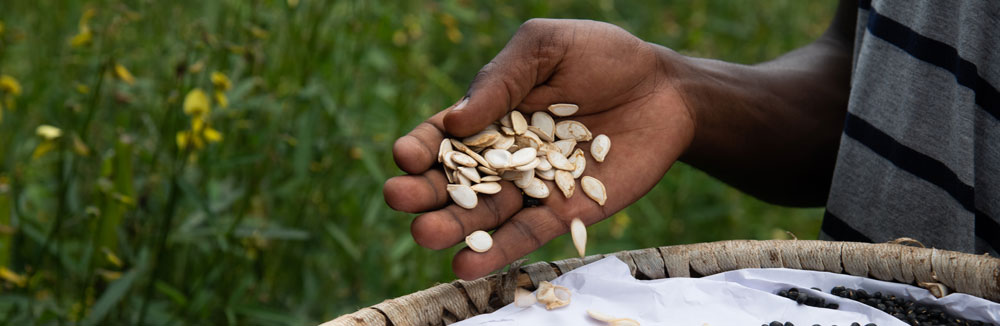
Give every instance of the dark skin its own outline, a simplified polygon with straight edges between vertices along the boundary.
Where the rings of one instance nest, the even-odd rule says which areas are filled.
[[[383,190],[387,202],[393,209],[419,214],[410,227],[416,243],[431,249],[444,249],[463,242],[465,236],[476,230],[493,230],[494,248],[482,254],[464,248],[452,259],[455,275],[466,280],[482,277],[525,255],[569,230],[569,222],[576,216],[590,226],[641,198],[658,182],[676,160],[684,161],[754,196],[773,203],[797,206],[819,206],[825,204],[848,98],[856,3],[844,0],[827,32],[814,42],[774,60],[752,66],[682,56],[670,49],[643,41],[613,25],[591,21],[534,19],[524,23],[507,45],[475,78],[465,99],[435,115],[395,142],[393,150],[397,165],[408,174],[388,179]],[[580,192],[568,199],[557,192],[534,207],[522,207],[521,190],[504,180],[500,194],[479,196],[479,206],[468,210],[451,203],[445,190],[447,182],[435,156],[442,137],[465,137],[477,132],[515,108],[526,113],[545,110],[551,103],[576,103],[581,109],[571,118],[585,124],[595,134],[607,134],[613,146],[604,163],[597,164],[588,153],[586,174],[604,182],[609,196],[605,206],[600,206]]]

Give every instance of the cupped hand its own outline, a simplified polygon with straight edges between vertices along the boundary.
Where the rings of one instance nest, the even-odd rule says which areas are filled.
[[[643,41],[613,25],[594,21],[537,19],[526,22],[497,56],[481,70],[472,83],[465,98],[419,125],[411,132],[397,140],[393,150],[397,165],[409,174],[388,179],[384,187],[385,200],[393,209],[419,214],[410,227],[416,243],[431,249],[444,249],[460,243],[475,230],[493,230],[494,245],[488,252],[476,253],[465,247],[454,256],[453,269],[458,277],[468,280],[483,276],[535,250],[552,239],[569,231],[570,221],[577,216],[588,225],[598,222],[639,199],[655,185],[691,142],[694,132],[693,117],[675,85],[674,78],[683,65],[679,55],[669,50]],[[446,190],[447,179],[436,160],[438,147],[444,137],[465,137],[476,133],[514,109],[527,113],[545,110],[553,103],[575,103],[581,108],[574,116],[563,118],[581,121],[594,135],[605,134],[611,139],[611,149],[603,163],[597,163],[589,154],[590,141],[578,144],[587,154],[586,174],[604,182],[608,197],[605,206],[600,206],[585,195],[579,185],[571,198],[565,198],[552,181],[546,181],[552,193],[536,207],[524,207],[521,191],[510,182],[502,181],[502,192],[492,195],[479,195],[479,205],[472,209],[464,209],[450,202]]]

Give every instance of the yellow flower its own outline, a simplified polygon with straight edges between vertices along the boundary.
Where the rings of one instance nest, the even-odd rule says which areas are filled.
[[[196,149],[202,149],[208,143],[214,143],[222,141],[223,137],[221,133],[217,130],[208,126],[205,120],[199,117],[193,117],[191,123],[192,121],[191,129],[178,132],[176,136],[176,141],[179,148],[183,150],[188,148],[190,146]]]
[[[36,134],[47,140],[52,140],[58,138],[62,135],[62,131],[58,128],[50,125],[41,125],[36,128]]]
[[[15,284],[20,287],[25,287],[27,280],[27,278],[21,275],[16,273],[9,269],[5,266],[0,266],[0,278],[1,278],[7,281]]]
[[[134,85],[135,79],[133,75],[123,66],[120,64],[116,64],[114,68],[115,75],[121,80],[126,83],[130,85]]]
[[[188,93],[184,99],[183,108],[184,113],[190,116],[197,117],[202,117],[207,115],[210,111],[210,103],[209,99],[204,92],[199,88],[195,88]]]
[[[14,78],[8,75],[0,75],[0,91],[17,96],[19,96],[22,92],[22,88],[18,81]]]
[[[93,36],[89,26],[81,26],[80,31],[70,39],[70,43],[71,47],[82,47],[88,45],[92,40]]]
[[[231,82],[229,78],[224,74],[216,71],[217,72],[212,72],[211,76],[211,80],[213,84],[216,89],[222,91],[228,91],[231,87]]]
[[[223,138],[220,132],[210,127],[206,127],[203,133],[204,139],[211,143],[221,142],[222,138]]]
[[[214,95],[216,102],[218,102],[220,107],[223,108],[227,108],[229,103],[228,104],[228,99],[224,92],[220,91],[216,91],[215,90]]]

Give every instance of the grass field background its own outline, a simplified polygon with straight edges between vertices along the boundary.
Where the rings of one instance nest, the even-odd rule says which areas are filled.
[[[305,0],[134,1],[3,0],[0,9],[0,177],[0,324],[158,325],[307,325],[453,279],[449,260],[457,248],[435,252],[415,245],[408,232],[412,215],[391,211],[380,192],[386,178],[402,173],[392,164],[391,143],[430,115],[459,99],[476,71],[496,54],[523,21],[535,17],[582,18],[613,22],[644,39],[693,55],[749,63],[771,59],[820,35],[832,15],[834,2],[784,0],[598,1],[525,1],[508,4],[490,1],[315,1]],[[590,229],[590,253],[716,240],[787,238],[786,230],[802,238],[816,238],[821,211],[780,208],[757,201],[680,163],[642,200]],[[574,249],[565,235],[530,256],[533,261],[571,258]]]

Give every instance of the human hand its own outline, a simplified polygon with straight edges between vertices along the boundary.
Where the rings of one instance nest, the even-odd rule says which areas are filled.
[[[465,99],[435,115],[395,142],[393,150],[397,165],[409,174],[388,179],[384,187],[385,200],[393,209],[413,213],[423,213],[412,222],[411,231],[416,243],[431,249],[444,249],[460,243],[473,231],[495,229],[493,246],[488,252],[476,253],[465,247],[453,258],[453,270],[458,277],[469,280],[483,276],[535,250],[552,239],[569,231],[570,221],[577,216],[588,225],[598,222],[634,202],[650,190],[691,143],[694,133],[694,118],[674,83],[674,77],[682,65],[679,55],[669,50],[643,41],[616,26],[595,21],[534,19],[524,23],[502,51],[477,74]],[[447,180],[436,160],[438,147],[444,136],[463,137],[473,135],[515,108],[526,113],[544,110],[554,103],[575,103],[581,109],[573,116],[564,118],[583,122],[595,135],[606,134],[611,140],[611,150],[603,163],[597,163],[589,154],[589,142],[578,144],[588,154],[585,174],[603,181],[607,191],[607,204],[601,207],[578,189],[571,198],[564,198],[552,181],[546,181],[553,193],[536,207],[523,207],[521,191],[509,181],[502,181],[502,192],[492,195],[480,195],[479,205],[472,209],[464,209],[450,202],[446,190]]]

